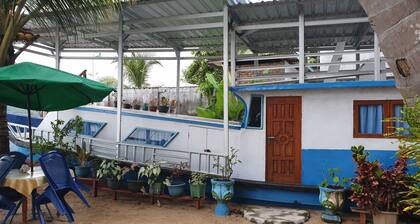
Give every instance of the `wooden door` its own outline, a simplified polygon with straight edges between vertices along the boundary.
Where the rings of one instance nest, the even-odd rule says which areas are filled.
[[[301,97],[296,97],[267,97],[267,114],[266,149],[266,178],[268,182],[278,183],[295,184],[300,183],[301,173]]]

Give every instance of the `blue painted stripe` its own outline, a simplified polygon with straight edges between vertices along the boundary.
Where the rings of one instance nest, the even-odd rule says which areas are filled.
[[[314,83],[292,84],[281,84],[255,85],[241,86],[231,87],[230,89],[235,92],[263,91],[286,90],[299,90],[318,89],[341,88],[356,88],[379,87],[395,87],[396,85],[394,80],[387,80],[383,81],[350,81],[342,82],[320,83]]]
[[[183,119],[171,117],[157,116],[145,114],[141,114],[126,112],[122,112],[122,115],[125,116],[137,117],[154,120],[166,121],[196,125],[215,127],[219,128],[223,128],[223,124],[221,123],[214,123],[202,121],[197,121],[193,120]],[[77,110],[93,112],[111,114],[116,115],[117,112],[113,110],[108,110],[99,108],[85,107],[79,107],[74,109]],[[230,129],[240,130],[242,126],[236,125],[229,125]]]
[[[27,115],[21,115],[8,113],[7,116],[7,121],[9,122],[18,124],[23,125],[28,125],[28,120]],[[34,127],[38,127],[41,122],[42,122],[42,118],[32,117],[31,118],[32,122],[32,126]]]
[[[319,185],[328,175],[328,168],[339,168],[340,170],[339,176],[344,177],[351,178],[355,176],[355,172],[356,166],[352,159],[352,153],[350,149],[302,149],[302,175],[301,179],[303,185]],[[396,151],[392,150],[366,150],[369,154],[369,161],[378,160],[382,165],[382,167],[387,168],[393,165],[395,161],[396,157]]]

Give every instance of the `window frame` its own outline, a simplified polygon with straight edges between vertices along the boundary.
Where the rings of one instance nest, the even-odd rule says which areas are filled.
[[[264,129],[264,119],[265,107],[264,109],[265,101],[265,96],[261,94],[251,94],[249,100],[249,106],[247,115],[246,120],[246,129],[255,129],[260,130]],[[260,127],[251,127],[248,125],[249,121],[250,113],[251,109],[252,99],[254,97],[259,97],[261,100],[261,114]]]
[[[102,122],[90,120],[82,120],[83,123],[87,122],[92,123],[99,124],[101,125],[99,129],[98,130],[95,135],[91,136],[93,135],[89,135],[83,134],[81,132],[80,136],[82,136],[90,138],[95,138],[103,129],[107,124],[107,122]],[[62,129],[63,129],[69,125],[69,121],[72,119],[68,120],[65,124]],[[73,135],[71,131],[69,134],[70,136],[74,136],[74,133]]]
[[[171,131],[159,129],[136,126],[138,127],[134,127],[134,129],[126,136],[122,142],[125,144],[139,145],[143,146],[147,146],[155,148],[165,148],[171,143],[174,138],[178,136],[179,132],[177,131]],[[169,133],[173,133],[173,135],[166,141],[164,145],[158,145],[143,143],[145,144],[137,143],[127,142],[127,141],[130,137],[137,129],[146,130],[157,131]]]
[[[394,129],[392,121],[387,120],[394,117],[394,106],[404,104],[403,100],[353,100],[353,138],[389,138],[388,134],[392,133]],[[383,105],[383,119],[382,123],[383,127],[383,134],[360,134],[359,120],[360,106],[366,105]]]

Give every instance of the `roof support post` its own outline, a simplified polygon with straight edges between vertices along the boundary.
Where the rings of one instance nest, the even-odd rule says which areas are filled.
[[[228,74],[229,70],[228,66],[229,60],[228,62],[229,40],[229,23],[228,6],[224,4],[223,15],[223,80],[224,86],[223,85],[224,98],[224,114],[223,118],[224,122],[224,147],[226,151],[227,155],[229,155],[229,129],[228,104],[228,100],[229,88],[228,90],[229,81]]]
[[[179,50],[175,50],[175,52],[177,63],[177,68],[176,85],[176,114],[179,114],[180,110],[180,72],[180,63],[181,59],[180,56],[180,52]]]
[[[117,102],[117,131],[116,142],[121,142],[122,117],[122,110],[123,88],[123,59],[124,55],[123,48],[123,15],[121,11],[119,16],[118,33],[118,60],[117,58],[118,73]]]
[[[61,54],[60,37],[60,29],[58,25],[56,29],[55,44],[55,65],[56,69],[60,70],[61,58]],[[56,114],[56,120],[60,119],[59,118],[59,111],[57,111]]]
[[[231,37],[230,35],[230,66],[231,72],[230,70],[231,76],[231,85],[234,86],[236,85],[236,52],[237,54],[236,47],[236,34],[234,30],[231,30],[230,33]]]
[[[305,59],[304,40],[304,14],[301,12],[299,15],[299,83],[304,83],[305,69]]]
[[[56,31],[55,42],[55,64],[56,69],[60,69],[61,52],[60,39],[60,29],[57,25]]]
[[[380,68],[381,64],[380,57],[380,52],[379,41],[377,33],[375,31],[374,36],[374,76],[375,80],[381,80],[382,78],[380,72],[381,74]]]

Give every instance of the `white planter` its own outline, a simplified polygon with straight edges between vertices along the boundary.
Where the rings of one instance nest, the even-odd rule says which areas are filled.
[[[396,212],[390,212],[380,211],[375,214],[373,214],[373,223],[376,224],[397,224],[398,222],[398,213]]]

